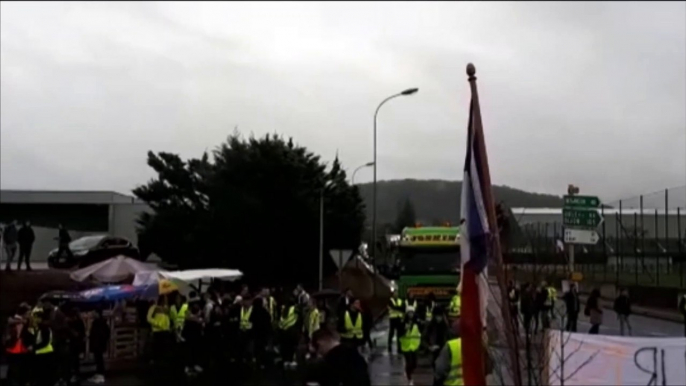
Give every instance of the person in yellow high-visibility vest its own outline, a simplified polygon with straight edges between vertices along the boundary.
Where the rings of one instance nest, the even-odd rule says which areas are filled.
[[[164,364],[169,356],[171,350],[174,344],[175,337],[172,331],[168,308],[164,304],[161,296],[159,302],[152,305],[149,309],[147,315],[147,320],[151,327],[152,335],[152,347],[153,361],[156,363],[160,363]]]
[[[387,349],[391,353],[393,345],[392,344],[394,335],[397,335],[398,339],[396,346],[397,346],[397,352],[400,353],[399,331],[402,327],[402,321],[406,310],[404,300],[398,296],[397,289],[393,289],[392,295],[388,307],[389,320],[388,343]]]
[[[52,386],[56,381],[56,360],[53,345],[53,333],[50,327],[50,322],[51,316],[48,311],[36,311],[35,316],[40,322],[36,331],[36,338],[34,348],[34,362],[32,367],[36,372],[37,386]]]
[[[462,353],[459,320],[452,324],[452,338],[448,340],[441,350],[434,364],[434,385],[449,386],[459,386],[464,385],[462,366]]]
[[[364,334],[363,316],[361,310],[361,305],[359,300],[355,299],[350,304],[348,309],[338,321],[338,330],[341,338],[341,342],[352,347],[359,347],[362,345]]]
[[[402,353],[405,359],[405,372],[409,385],[413,385],[413,374],[417,366],[417,352],[419,349],[421,342],[421,334],[417,320],[415,317],[415,309],[409,306],[406,311],[406,316],[404,320],[400,341]]]
[[[189,305],[186,297],[180,294],[177,294],[175,302],[170,308],[169,317],[177,337],[177,340],[182,341],[181,336],[186,318],[189,309]]]
[[[297,365],[295,361],[295,353],[300,337],[301,328],[299,321],[301,319],[297,308],[295,299],[291,296],[282,307],[279,321],[280,353],[285,367],[295,368]]]
[[[461,313],[461,292],[459,288],[455,290],[448,306],[448,318],[453,321],[460,317]]]

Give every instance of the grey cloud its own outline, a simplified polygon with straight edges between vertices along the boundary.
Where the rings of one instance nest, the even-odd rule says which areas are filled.
[[[81,3],[1,3],[1,185],[5,188],[128,190],[151,177],[144,160],[147,149],[173,151],[190,158],[218,144],[238,125],[243,134],[275,132],[291,136],[329,160],[338,152],[349,170],[372,159],[372,114],[380,99],[408,87],[420,87],[419,94],[390,102],[379,115],[379,178],[461,178],[469,100],[465,64],[475,62],[494,182],[539,192],[560,193],[570,181],[604,197],[619,198],[686,183],[686,10],[683,3],[592,3]],[[369,180],[371,172],[359,172],[357,181]]]

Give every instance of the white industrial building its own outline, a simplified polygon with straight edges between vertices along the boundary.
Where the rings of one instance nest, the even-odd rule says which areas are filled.
[[[131,196],[109,191],[50,191],[28,190],[0,190],[0,223],[6,224],[14,220],[21,222],[31,221],[36,237],[32,253],[32,261],[45,261],[50,250],[57,246],[58,224],[63,224],[73,239],[92,234],[106,234],[126,238],[137,245],[136,221],[140,213],[151,210],[145,203]]]

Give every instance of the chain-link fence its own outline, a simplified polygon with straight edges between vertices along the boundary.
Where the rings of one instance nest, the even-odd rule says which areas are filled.
[[[585,280],[622,285],[635,285],[659,287],[686,288],[686,185],[652,193],[604,203],[600,210],[604,220],[598,228],[599,240],[596,245],[575,245],[574,272],[581,272]],[[507,252],[507,263],[541,278],[569,275],[568,247],[564,245],[564,228],[561,215],[546,218],[546,222],[529,221],[520,226],[526,243]]]

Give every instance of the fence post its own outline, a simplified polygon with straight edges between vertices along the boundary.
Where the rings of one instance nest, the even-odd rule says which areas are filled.
[[[645,273],[645,233],[644,216],[643,195],[641,195],[640,198],[640,214],[641,230],[642,230],[641,234],[642,238],[641,243],[641,263],[642,273]]]
[[[607,253],[607,249],[606,228],[606,221],[603,221],[602,228],[603,237],[602,235],[603,249],[603,251],[605,258],[603,274],[603,283],[606,282],[607,278],[607,266],[609,262],[609,257]],[[604,205],[601,205],[601,214],[604,219],[605,212],[604,214]]]
[[[681,214],[679,206],[677,209],[677,225],[678,239],[677,237],[678,245],[679,262],[680,280],[680,287],[683,288],[685,287],[684,282],[684,265],[686,265],[686,258],[684,258],[682,242]]]
[[[622,211],[622,201],[619,201],[619,213],[615,213],[615,248],[616,246],[615,253],[615,285],[619,286],[619,269],[620,265],[619,262],[621,258],[620,256],[621,254],[619,250],[621,246],[619,243],[619,237],[620,233],[619,228],[619,216]]]
[[[654,220],[655,232],[654,239],[656,250],[656,264],[657,268],[656,273],[656,286],[660,287],[659,286],[660,280],[660,269],[659,271],[660,257],[661,251],[658,250],[660,246],[659,243],[658,217],[658,211],[659,210],[655,209],[654,216]]]
[[[639,280],[638,269],[638,255],[637,251],[638,247],[638,241],[637,239],[638,235],[637,218],[637,214],[634,210],[634,235],[633,256],[634,260],[635,280],[635,285],[638,285]]]
[[[671,274],[671,271],[669,261],[670,250],[669,249],[669,216],[668,212],[669,210],[669,189],[665,189],[665,242],[664,251],[666,258],[667,274]]]

